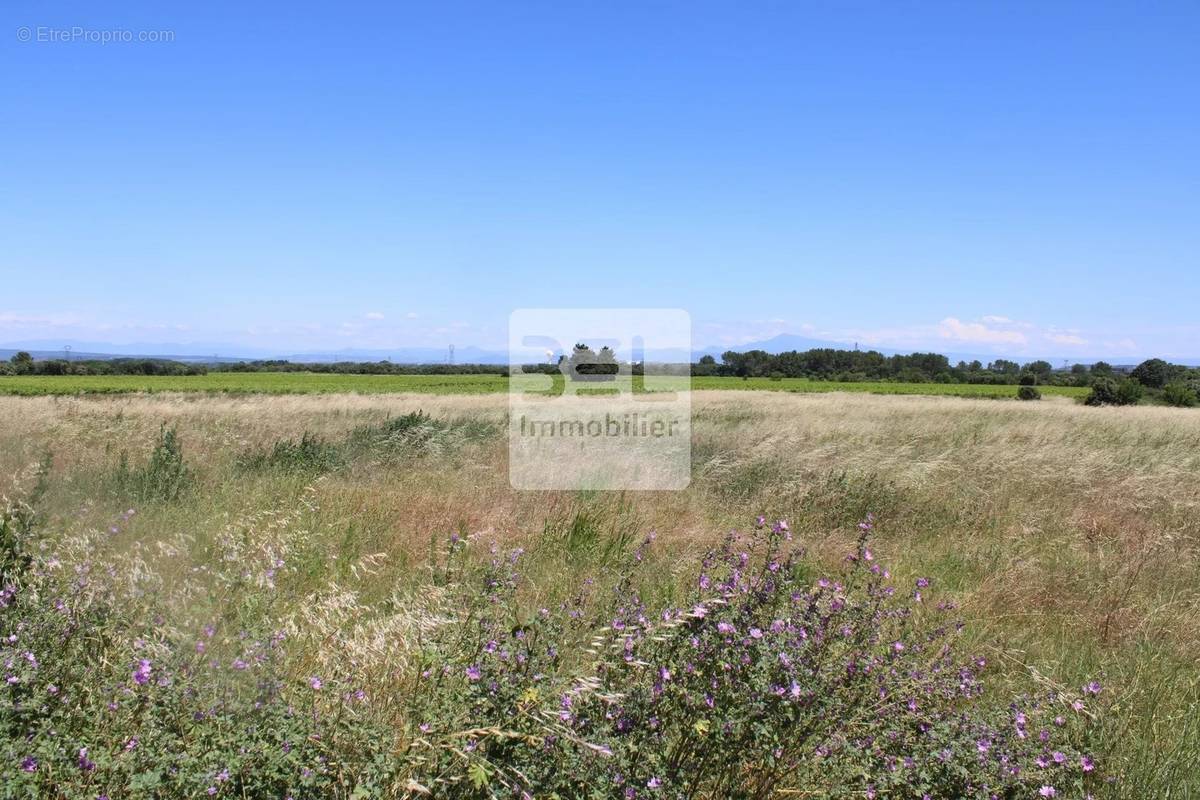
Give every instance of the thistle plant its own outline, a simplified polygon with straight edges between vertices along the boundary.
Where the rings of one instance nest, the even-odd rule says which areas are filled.
[[[1077,691],[1030,681],[1031,691],[1015,698],[985,692],[986,657],[966,651],[953,603],[938,599],[928,578],[899,583],[873,553],[874,519],[861,522],[857,544],[834,573],[825,573],[784,523],[760,519],[704,556],[673,603],[647,601],[654,536],[642,540],[607,580],[588,579],[551,608],[532,603],[524,550],[487,547],[476,537],[452,535],[422,596],[397,594],[385,609],[358,605],[350,588],[331,585],[296,612],[276,600],[302,536],[287,516],[226,530],[204,588],[168,591],[147,564],[127,565],[91,545],[38,539],[28,506],[9,502],[0,521],[4,584],[0,589],[0,774],[7,796],[304,798],[429,796],[473,798],[749,798],[806,793],[830,797],[960,798],[1085,797],[1104,780],[1086,745],[1102,688],[1094,682]],[[225,593],[236,601],[205,608],[206,620],[186,611],[203,592]],[[134,514],[131,508],[112,529],[115,536]]]

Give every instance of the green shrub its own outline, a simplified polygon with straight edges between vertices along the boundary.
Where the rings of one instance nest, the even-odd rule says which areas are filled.
[[[1195,390],[1187,384],[1177,382],[1169,384],[1164,388],[1163,395],[1164,401],[1170,405],[1178,407],[1193,407],[1200,403],[1200,398]]]
[[[1102,377],[1094,381],[1092,391],[1084,401],[1086,405],[1096,406],[1105,405],[1135,405],[1141,400],[1144,390],[1141,384],[1136,380],[1129,378],[1124,379],[1119,382],[1112,378]]]
[[[134,499],[144,501],[174,501],[190,488],[194,480],[193,472],[184,462],[181,442],[175,428],[168,429],[163,423],[148,461],[143,467],[135,469],[130,467],[126,455],[122,454],[121,459],[116,471],[115,482],[119,491]]]
[[[1162,359],[1155,358],[1144,361],[1135,367],[1131,374],[1133,378],[1143,385],[1155,389],[1163,388],[1170,379],[1174,370],[1170,364]]]
[[[1041,400],[1041,394],[1035,386],[1031,385],[1021,385],[1018,389],[1017,395],[1020,400],[1027,401]]]
[[[242,457],[239,462],[242,469],[254,471],[273,469],[284,471],[319,473],[331,471],[341,466],[344,460],[342,452],[336,445],[326,442],[319,437],[305,432],[299,440],[285,439],[277,441],[271,449],[253,452]]]
[[[1031,387],[1038,385],[1038,378],[1036,374],[1032,373],[1023,373],[1019,379],[1019,385]]]

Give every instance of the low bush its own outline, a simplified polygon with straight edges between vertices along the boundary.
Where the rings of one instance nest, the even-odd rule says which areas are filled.
[[[1040,400],[1042,396],[1036,387],[1032,385],[1021,385],[1018,389],[1017,395],[1020,400],[1027,401],[1031,401]]]
[[[175,428],[167,428],[165,424],[160,427],[159,434],[146,464],[138,468],[131,468],[123,452],[113,480],[119,492],[132,499],[140,501],[172,501],[177,499],[192,486],[194,479],[193,471],[184,463],[182,446]]]
[[[1144,391],[1142,385],[1136,380],[1129,378],[1118,381],[1112,378],[1103,377],[1095,380],[1092,386],[1092,391],[1084,400],[1085,404],[1093,406],[1108,405],[1134,405],[1141,401]]]
[[[1195,389],[1191,386],[1187,384],[1177,382],[1177,383],[1168,384],[1163,391],[1163,399],[1167,404],[1178,407],[1193,407],[1200,403],[1200,397]]]

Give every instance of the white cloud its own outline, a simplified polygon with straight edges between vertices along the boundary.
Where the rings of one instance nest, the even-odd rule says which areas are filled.
[[[1072,333],[1061,333],[1051,332],[1046,334],[1046,339],[1057,344],[1082,346],[1088,344],[1088,341],[1079,335]]]
[[[965,342],[1000,344],[1010,344],[1023,345],[1027,343],[1027,337],[1019,331],[1005,330],[990,327],[981,322],[963,322],[953,317],[948,317],[941,322],[938,327],[938,333],[942,338]]]
[[[988,324],[1010,324],[1014,321],[1007,317],[996,315],[986,315],[981,318],[981,322]]]
[[[13,312],[0,312],[0,328],[35,328],[39,327],[50,328],[64,327],[81,324],[82,319],[76,315],[69,314],[32,315]]]
[[[1126,338],[1115,341],[1105,342],[1105,347],[1119,354],[1132,354],[1138,352],[1138,345],[1132,339]]]
[[[364,315],[366,319],[371,320],[381,320],[385,319],[385,315],[381,312],[377,311],[370,311]]]

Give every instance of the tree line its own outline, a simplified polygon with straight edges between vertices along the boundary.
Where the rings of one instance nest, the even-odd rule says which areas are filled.
[[[945,355],[934,353],[917,353],[886,356],[876,351],[845,350],[822,348],[800,352],[795,350],[774,355],[761,350],[724,352],[719,363],[713,356],[704,356],[693,367],[693,374],[699,376],[790,378],[852,382],[875,381],[1018,385],[1032,378],[1040,385],[1089,386],[1097,379],[1131,376],[1147,387],[1162,388],[1170,382],[1200,379],[1200,370],[1169,363],[1161,359],[1150,359],[1132,368],[1119,368],[1102,361],[1057,369],[1046,360],[1036,360],[1023,364],[1002,358],[985,364],[979,360],[951,363]]]
[[[771,354],[761,350],[723,352],[720,361],[706,355],[690,366],[692,375],[774,379],[793,378],[847,382],[965,383],[972,384],[1093,387],[1089,401],[1099,404],[1129,404],[1139,402],[1147,392],[1174,406],[1200,404],[1200,369],[1170,363],[1160,358],[1148,359],[1133,367],[1117,367],[1102,361],[1056,369],[1044,359],[1023,364],[1005,359],[951,363],[945,355],[934,353],[883,356],[880,352],[820,348]],[[67,359],[36,359],[23,350],[0,364],[0,375],[202,375],[211,372],[299,372],[386,375],[510,374],[507,364],[398,364],[387,361],[300,363],[283,360],[259,360],[210,364],[188,363],[161,358]],[[556,364],[527,365],[524,371],[567,372],[577,380],[611,380],[619,368],[615,353],[606,346],[597,351],[580,342]],[[644,365],[634,363],[632,373],[642,374]]]

